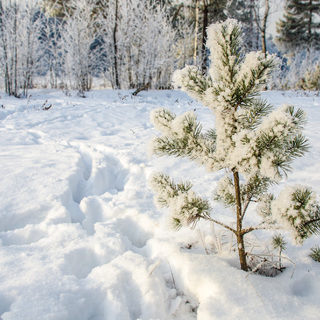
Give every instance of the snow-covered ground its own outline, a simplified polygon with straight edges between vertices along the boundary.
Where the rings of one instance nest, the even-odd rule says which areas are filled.
[[[320,236],[311,238],[301,247],[291,246],[288,235],[284,263],[287,270],[273,278],[243,272],[239,269],[236,255],[227,247],[218,255],[212,250],[212,227],[201,221],[195,230],[183,229],[177,232],[168,228],[167,212],[156,207],[147,180],[153,171],[164,171],[174,177],[193,181],[197,190],[209,198],[217,180],[223,173],[210,174],[187,160],[172,158],[149,158],[148,143],[156,132],[149,120],[150,111],[158,106],[168,107],[178,114],[188,110],[194,110],[207,129],[214,121],[210,111],[179,91],[142,92],[133,98],[128,91],[91,91],[84,100],[74,93],[68,96],[60,91],[34,90],[28,100],[12,98],[2,93],[0,103],[0,301],[0,319],[60,320],[193,319],[320,319],[320,265],[309,258],[310,248],[320,243]],[[274,190],[278,192],[283,184],[309,184],[320,196],[320,97],[313,93],[267,92],[262,95],[277,107],[285,102],[301,107],[308,112],[308,124],[305,132],[312,147],[307,155],[295,162],[293,173]],[[260,232],[252,240],[260,245],[262,250],[270,248],[269,235]],[[215,215],[228,221],[232,218],[226,210],[213,204]],[[229,236],[216,231],[222,240]],[[253,214],[249,219],[257,219]]]

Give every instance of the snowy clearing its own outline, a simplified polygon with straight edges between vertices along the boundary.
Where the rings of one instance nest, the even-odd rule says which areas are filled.
[[[246,273],[239,269],[237,258],[232,248],[218,255],[212,252],[212,235],[209,223],[200,222],[195,230],[183,229],[177,232],[169,229],[166,211],[157,209],[153,201],[153,194],[147,183],[151,172],[163,171],[178,179],[190,179],[201,194],[210,198],[216,182],[223,173],[209,174],[202,168],[195,168],[191,161],[172,158],[148,158],[148,143],[156,133],[149,119],[151,110],[158,107],[167,107],[177,114],[193,109],[205,128],[209,128],[214,120],[209,110],[197,103],[185,94],[177,91],[156,91],[142,92],[133,98],[130,91],[90,91],[85,99],[78,97],[75,92],[67,96],[61,91],[33,90],[29,99],[16,99],[2,94],[0,105],[0,172],[2,180],[0,187],[0,319],[62,320],[193,319],[320,319],[320,264],[309,258],[310,248],[320,244],[320,236],[311,238],[301,247],[292,246],[287,235],[288,244],[283,256],[293,261],[284,260],[286,270],[274,279]],[[320,201],[320,142],[319,138],[320,118],[320,97],[312,92],[263,92],[263,97],[276,107],[288,102],[304,109],[309,116],[305,133],[312,147],[307,155],[295,162],[293,173],[275,188],[276,192],[285,184],[307,184],[316,191]],[[262,247],[270,247],[269,233],[255,233],[255,241]],[[231,220],[227,210],[213,204],[215,215]]]

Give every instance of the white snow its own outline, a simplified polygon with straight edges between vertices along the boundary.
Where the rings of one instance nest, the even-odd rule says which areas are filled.
[[[225,172],[207,173],[203,167],[195,168],[193,163],[185,159],[147,157],[147,147],[150,140],[157,132],[150,122],[150,110],[161,107],[168,108],[178,115],[191,110],[206,129],[212,127],[214,119],[210,110],[190,99],[186,94],[176,91],[156,91],[142,92],[133,98],[129,91],[91,91],[85,99],[77,97],[74,91],[69,97],[59,91],[33,90],[29,99],[17,99],[1,94],[0,109],[0,294],[0,319],[63,320],[190,319],[208,320],[217,319],[320,319],[320,265],[307,256],[311,247],[320,243],[320,236],[314,236],[301,247],[295,247],[288,242],[284,255],[295,263],[283,259],[286,270],[274,279],[243,272],[239,268],[236,252],[215,254],[212,249],[213,238],[212,225],[201,221],[196,228],[202,231],[182,229],[178,232],[168,229],[166,210],[157,208],[153,201],[153,193],[146,183],[152,172],[164,171],[174,178],[193,181],[196,192],[212,200],[214,187]],[[285,185],[308,185],[320,195],[320,142],[319,138],[320,116],[320,97],[315,93],[287,92],[266,92],[262,96],[278,108],[283,103],[292,104],[305,110],[309,119],[305,132],[312,147],[308,154],[294,163],[294,172],[273,189],[277,195]],[[214,216],[227,223],[231,220],[229,211],[212,202]],[[257,232],[254,241],[265,247],[269,245],[270,234]],[[48,110],[41,110],[46,99],[53,106]]]

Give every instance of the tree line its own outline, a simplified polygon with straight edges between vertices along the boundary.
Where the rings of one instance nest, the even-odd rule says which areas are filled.
[[[12,96],[27,95],[28,90],[38,84],[39,79],[45,79],[45,85],[50,88],[75,89],[82,93],[91,89],[93,77],[99,77],[105,86],[121,89],[134,88],[148,85],[153,89],[169,88],[174,70],[188,64],[200,66],[203,73],[207,72],[208,61],[207,36],[207,27],[212,23],[230,18],[236,19],[243,24],[245,44],[247,51],[262,50],[266,56],[268,50],[266,29],[269,22],[271,0],[116,0],[48,0],[23,2],[16,0],[0,0],[0,65],[5,91]],[[319,50],[320,44],[319,28],[320,0],[287,0],[284,17],[278,24],[278,32],[277,43],[284,53],[307,51],[310,58],[312,50]]]

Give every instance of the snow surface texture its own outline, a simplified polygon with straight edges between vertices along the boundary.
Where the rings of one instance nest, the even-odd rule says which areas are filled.
[[[185,94],[176,91],[142,92],[135,98],[127,91],[90,91],[85,99],[77,97],[75,92],[66,97],[62,92],[36,89],[28,99],[20,100],[2,95],[0,105],[0,175],[0,319],[60,320],[195,319],[320,319],[320,265],[308,257],[309,249],[320,242],[320,237],[314,237],[306,241],[304,247],[294,247],[288,244],[284,255],[296,263],[296,267],[287,260],[283,260],[287,270],[275,278],[269,278],[240,271],[234,251],[217,254],[212,253],[212,232],[208,223],[200,222],[195,230],[183,229],[178,232],[168,229],[167,212],[156,208],[147,180],[153,171],[163,171],[175,178],[190,179],[200,194],[212,199],[212,192],[223,172],[208,175],[203,167],[195,168],[190,161],[172,158],[147,158],[148,142],[156,132],[149,120],[151,110],[158,107],[167,107],[178,115],[189,110],[194,112],[205,127],[212,127],[213,118],[209,110],[193,101]],[[294,163],[294,173],[275,187],[275,193],[284,184],[307,184],[320,194],[319,155],[320,99],[317,95],[291,92],[267,92],[262,95],[278,108],[283,102],[304,108],[308,115],[306,134],[312,147],[308,154]],[[227,211],[213,203],[214,214],[228,222]],[[256,234],[260,244],[269,245],[269,236],[261,232]],[[45,106],[53,106],[48,110],[42,110],[46,100]]]

